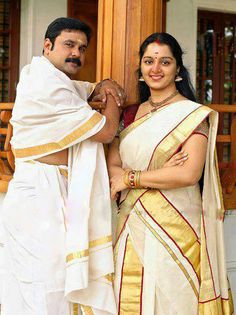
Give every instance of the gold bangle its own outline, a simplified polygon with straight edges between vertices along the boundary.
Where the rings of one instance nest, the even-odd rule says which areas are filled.
[[[129,173],[128,180],[129,178],[129,184],[130,188],[135,188],[136,171],[135,170],[131,170]]]
[[[140,181],[140,177],[141,171],[139,170],[140,171],[136,171],[136,175],[135,188],[141,188]]]
[[[124,174],[123,175],[123,180],[124,184],[128,187],[126,188],[132,188],[130,187],[129,176],[130,170],[125,170]]]

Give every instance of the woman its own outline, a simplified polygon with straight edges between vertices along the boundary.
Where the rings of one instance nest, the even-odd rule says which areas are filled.
[[[141,105],[128,108],[124,114],[123,129],[110,147],[108,158],[112,198],[116,199],[120,191],[116,244],[115,249],[116,272],[115,277],[115,290],[119,314],[170,315],[175,314],[184,315],[205,314],[233,314],[233,306],[226,275],[225,267],[222,226],[224,213],[214,151],[217,128],[217,113],[206,107],[196,103],[188,73],[183,64],[181,47],[173,37],[166,33],[155,33],[148,37],[140,47],[139,88]],[[200,193],[199,182],[204,170],[204,179],[202,191]]]

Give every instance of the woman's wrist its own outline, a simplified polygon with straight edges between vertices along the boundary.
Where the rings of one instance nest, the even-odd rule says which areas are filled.
[[[145,188],[147,187],[143,187],[140,182],[141,172],[141,170],[134,170],[126,169],[123,175],[123,181],[125,185],[128,189],[138,189]]]

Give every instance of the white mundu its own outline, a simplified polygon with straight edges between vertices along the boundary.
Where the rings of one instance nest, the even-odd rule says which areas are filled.
[[[6,269],[2,300],[2,315],[59,315],[80,314],[81,309],[84,314],[110,315],[116,313],[116,309],[110,273],[113,273],[113,258],[111,236],[111,218],[109,184],[102,144],[89,140],[95,134],[104,126],[105,117],[90,108],[86,100],[95,87],[90,83],[73,81],[55,67],[44,57],[34,57],[30,65],[23,68],[17,90],[17,96],[11,121],[14,132],[11,143],[16,160],[16,169],[4,202],[3,217],[3,224],[5,235]],[[34,160],[69,147],[69,156],[68,167],[44,164]]]

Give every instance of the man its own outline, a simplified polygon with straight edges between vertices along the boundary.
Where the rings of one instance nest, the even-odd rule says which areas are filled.
[[[52,22],[46,31],[43,56],[33,58],[31,64],[26,66],[22,71],[17,89],[17,95],[11,121],[13,128],[12,148],[15,156],[16,166],[14,177],[9,186],[3,209],[3,225],[5,234],[6,272],[2,301],[2,315],[59,315],[80,314],[80,309],[85,314],[115,314],[116,310],[110,276],[113,271],[109,185],[102,143],[109,143],[115,135],[119,119],[119,109],[117,104],[122,102],[117,92],[122,96],[123,92],[115,82],[106,80],[96,86],[86,82],[77,82],[70,79],[84,64],[86,51],[90,37],[90,28],[81,21],[69,18],[59,18]],[[86,101],[93,93],[106,101],[106,107],[101,114],[91,108]]]

